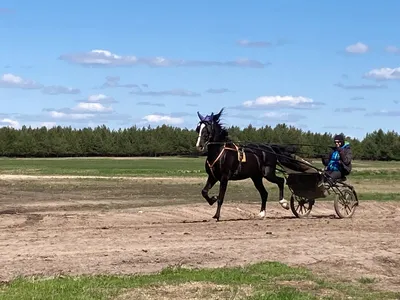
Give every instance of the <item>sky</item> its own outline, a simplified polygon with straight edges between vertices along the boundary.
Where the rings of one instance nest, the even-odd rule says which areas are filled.
[[[77,128],[92,127],[104,124],[111,129],[126,128],[134,125],[155,127],[164,124],[195,130],[198,120],[197,111],[204,115],[226,108],[222,120],[225,126],[256,127],[283,123],[314,132],[342,133],[361,139],[368,133],[378,129],[399,131],[400,109],[400,20],[398,16],[400,1],[395,0],[377,1],[300,1],[290,0],[214,1],[160,0],[134,1],[49,1],[3,0],[0,4],[0,33],[2,40],[0,50],[0,125],[19,128],[23,125],[35,127],[70,126]]]

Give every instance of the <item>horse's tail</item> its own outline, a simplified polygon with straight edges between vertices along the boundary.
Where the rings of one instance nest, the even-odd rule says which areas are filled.
[[[274,152],[280,156],[291,156],[292,154],[296,154],[298,151],[298,147],[297,147],[294,145],[283,145],[271,144],[270,146]]]
[[[298,150],[296,146],[290,145],[267,144],[259,143],[249,143],[244,146],[248,149],[260,154],[265,153],[266,153],[278,156],[276,157],[290,156],[293,154],[297,153]]]
[[[303,172],[310,168],[309,167],[308,165],[301,161],[300,157],[296,155],[298,153],[298,149],[299,148],[294,145],[270,145],[277,157],[278,162],[283,166],[292,170]]]

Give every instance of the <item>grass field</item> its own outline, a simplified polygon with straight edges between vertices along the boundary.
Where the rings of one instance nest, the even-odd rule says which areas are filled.
[[[104,176],[205,176],[204,166],[206,157],[191,158],[165,157],[167,158],[56,158],[52,159],[28,158],[14,159],[0,158],[0,172],[10,174],[59,175],[81,175]],[[352,177],[371,177],[369,178],[384,177],[395,178],[400,177],[400,162],[354,161]],[[318,159],[311,162],[317,167],[323,167]]]
[[[399,293],[377,291],[370,288],[373,278],[360,278],[357,283],[348,283],[329,280],[314,275],[305,268],[293,268],[280,263],[273,262],[252,264],[245,267],[191,270],[183,268],[167,268],[155,275],[123,276],[64,277],[47,280],[34,280],[18,279],[8,286],[0,289],[0,299],[9,300],[26,299],[59,300],[94,299],[133,299],[137,300],[152,299],[245,299],[251,300],[266,299],[270,300],[293,299],[299,300],[328,299],[398,299]]]
[[[110,177],[176,177],[189,178],[196,177],[205,181],[207,175],[204,168],[205,158],[186,158],[169,157],[165,158],[135,158],[131,159],[98,158],[34,159],[0,159],[0,174],[25,175],[49,175]],[[400,178],[400,162],[388,162],[354,161],[353,171],[349,178],[349,182],[357,186],[357,190],[361,200],[400,200],[400,184],[397,183]],[[253,190],[252,184],[232,184],[232,189],[241,188]],[[277,189],[276,185],[266,183],[273,194],[277,193]],[[316,167],[323,167],[319,160],[313,162]]]
[[[316,218],[307,220],[293,219],[288,211],[282,211],[277,204],[277,187],[269,182],[264,183],[269,191],[268,217],[265,221],[253,218],[259,207],[259,194],[249,180],[229,183],[222,215],[226,222],[216,223],[208,220],[216,207],[208,207],[200,193],[206,179],[204,168],[205,158],[180,158],[122,159],[105,158],[39,159],[0,159],[0,253],[0,265],[4,266],[1,274],[0,299],[301,299],[400,299],[400,276],[399,241],[396,235],[400,210],[396,200],[400,200],[400,163],[354,161],[354,171],[348,178],[360,195],[361,207],[355,218],[348,220],[335,220],[332,216],[333,208],[329,198],[322,204],[317,205]]]

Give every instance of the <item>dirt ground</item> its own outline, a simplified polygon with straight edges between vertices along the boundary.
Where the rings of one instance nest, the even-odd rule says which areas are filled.
[[[295,266],[304,266],[319,273],[355,281],[363,277],[375,278],[377,287],[400,291],[400,203],[366,201],[361,203],[352,219],[336,219],[332,201],[317,202],[310,219],[295,219],[291,212],[281,208],[272,196],[268,202],[266,219],[257,218],[260,206],[257,193],[251,188],[242,190],[232,187],[223,206],[220,223],[211,218],[217,206],[211,207],[198,195],[205,179],[141,179],[98,181],[87,182],[79,179],[57,177],[41,179],[24,177],[1,176],[0,181],[0,280],[7,281],[19,275],[100,274],[126,274],[156,272],[167,266],[208,267],[236,266],[265,260],[282,262]],[[245,195],[253,201],[236,201],[234,197],[245,199]]]

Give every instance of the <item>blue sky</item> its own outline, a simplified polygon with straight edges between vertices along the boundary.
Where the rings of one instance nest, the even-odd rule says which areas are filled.
[[[275,125],[282,122],[315,132],[341,132],[359,138],[376,129],[397,130],[400,113],[400,50],[399,22],[400,1],[391,0],[381,1],[272,1],[208,1],[159,0],[137,1],[73,1],[64,2],[48,1],[4,0],[0,6],[0,32],[2,39],[0,50],[0,96],[2,104],[0,115],[0,126],[63,126],[84,127],[105,124],[111,128],[167,124],[194,129],[198,123],[197,110],[204,115],[226,108],[223,120],[226,125],[253,126]]]

